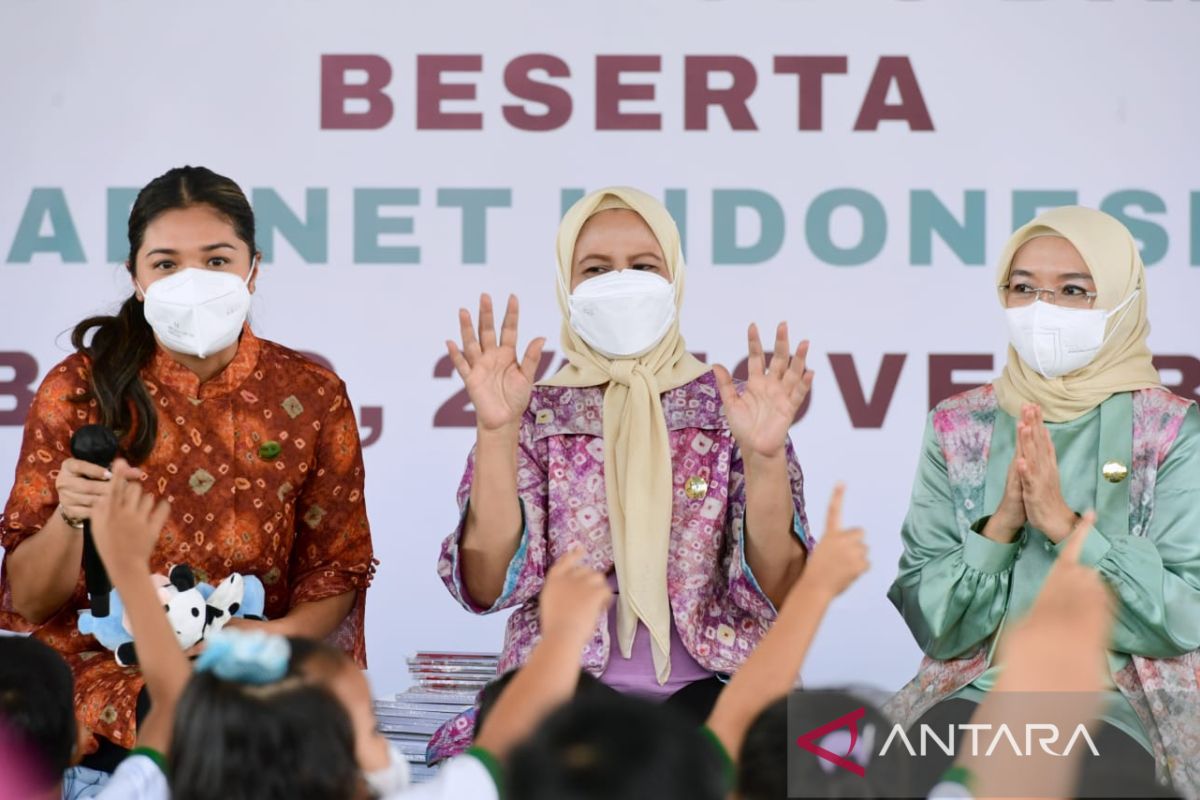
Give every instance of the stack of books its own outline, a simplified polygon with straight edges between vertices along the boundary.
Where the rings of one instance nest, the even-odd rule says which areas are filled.
[[[375,699],[375,711],[381,731],[403,753],[410,763],[414,783],[427,782],[437,770],[426,765],[425,758],[427,744],[434,733],[449,719],[473,705],[480,690],[496,677],[498,654],[450,652],[419,652],[407,660],[409,672],[415,683],[412,687],[389,698]]]

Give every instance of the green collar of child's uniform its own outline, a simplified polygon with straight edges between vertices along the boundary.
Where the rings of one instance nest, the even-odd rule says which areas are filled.
[[[726,795],[735,789],[737,781],[737,772],[735,762],[723,743],[714,731],[706,725],[700,728],[701,733],[712,743],[721,763],[722,773],[725,779]]]
[[[164,754],[157,750],[149,747],[139,746],[132,749],[127,757],[132,757],[136,755],[141,755],[150,759],[160,770],[164,776],[168,776],[168,771],[167,760]]]
[[[478,746],[472,746],[465,751],[464,755],[473,757],[483,765],[491,777],[496,788],[498,797],[504,797],[504,784],[505,780],[503,767],[500,762],[492,753]]]

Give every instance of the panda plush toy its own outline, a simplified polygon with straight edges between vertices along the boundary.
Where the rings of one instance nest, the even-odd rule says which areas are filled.
[[[263,619],[266,591],[257,576],[233,573],[216,586],[197,581],[191,568],[184,564],[173,567],[167,576],[158,575],[152,576],[167,615],[181,647],[186,650],[200,642],[209,634],[223,628],[231,618]],[[107,617],[95,618],[87,609],[79,614],[78,629],[82,634],[95,636],[101,645],[115,653],[116,661],[123,666],[132,666],[138,663],[127,616],[118,593],[114,591],[110,597],[110,612]]]

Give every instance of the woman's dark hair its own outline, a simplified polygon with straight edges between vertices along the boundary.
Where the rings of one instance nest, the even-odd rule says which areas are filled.
[[[722,800],[727,793],[719,755],[693,722],[671,708],[615,693],[608,696],[593,694],[575,699],[551,715],[533,736],[513,753],[509,764],[507,797],[523,800]]]
[[[157,421],[156,410],[139,374],[154,354],[156,345],[153,332],[144,315],[143,303],[131,294],[113,316],[101,315],[84,319],[73,330],[71,340],[75,349],[89,357],[91,364],[91,392],[76,399],[80,402],[95,400],[99,407],[101,423],[113,430],[121,441],[123,455],[135,464],[144,461],[152,451],[156,438]],[[204,167],[183,166],[175,168],[154,179],[139,192],[131,211],[128,224],[129,253],[126,267],[135,276],[137,253],[143,242],[146,227],[163,212],[200,205],[208,206],[228,220],[252,254],[256,252],[254,215],[247,198],[235,182]]]
[[[361,775],[356,761],[353,732],[347,712],[329,691],[298,676],[290,676],[275,684],[254,686],[222,680],[209,672],[194,673],[177,706],[170,755],[171,796],[175,800],[285,800],[300,797],[316,800],[350,800],[360,795]]]

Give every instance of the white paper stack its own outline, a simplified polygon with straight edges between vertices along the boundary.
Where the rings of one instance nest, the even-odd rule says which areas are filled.
[[[410,689],[387,698],[375,699],[375,711],[381,732],[402,751],[410,763],[414,783],[423,783],[436,774],[436,768],[427,767],[425,760],[426,747],[432,735],[446,721],[473,705],[480,690],[496,677],[498,654],[451,652],[420,652],[406,660],[414,683]]]

